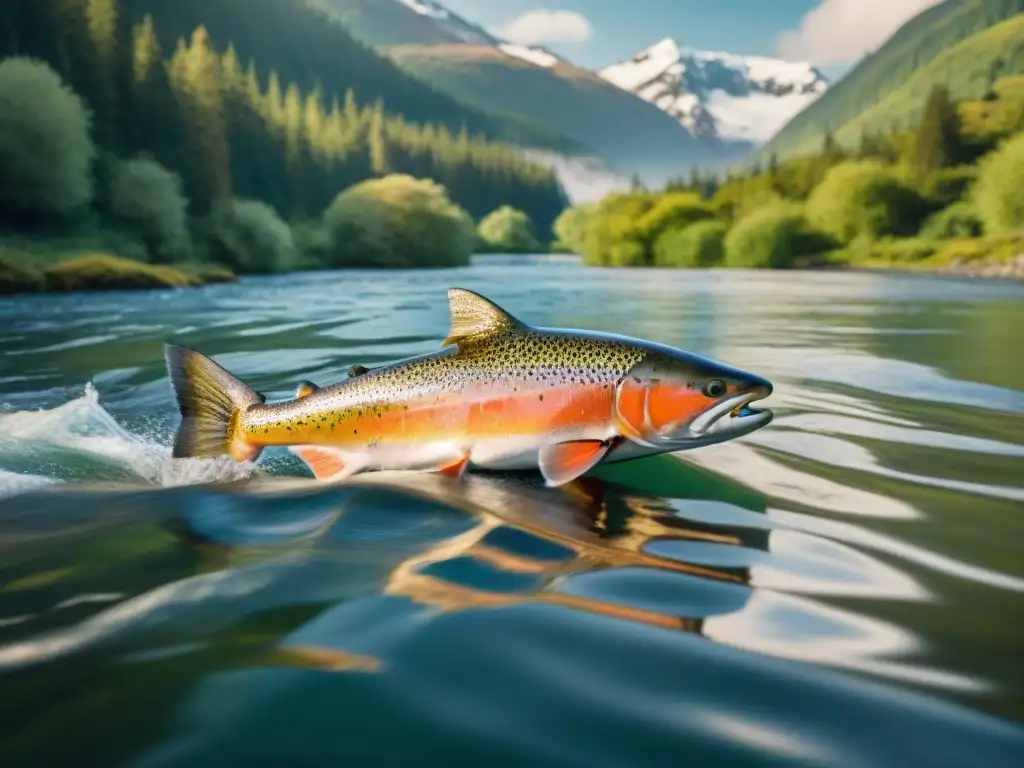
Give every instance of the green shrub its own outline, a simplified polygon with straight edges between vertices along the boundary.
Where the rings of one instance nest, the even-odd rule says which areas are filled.
[[[581,253],[588,264],[612,266],[643,266],[650,263],[647,240],[638,225],[642,217],[654,207],[657,197],[651,194],[613,193],[600,201],[587,218],[587,224],[582,242]]]
[[[921,237],[932,239],[966,238],[982,235],[982,224],[975,213],[972,205],[966,202],[956,202],[928,218],[923,225],[920,233]]]
[[[46,63],[16,56],[0,61],[0,212],[7,216],[66,214],[91,202],[94,193],[92,171],[95,149],[90,136],[90,116],[83,102]]]
[[[590,216],[597,210],[597,204],[590,203],[575,205],[564,210],[554,222],[553,229],[558,240],[569,252],[582,253],[584,246]]]
[[[778,203],[755,211],[736,222],[727,234],[724,243],[726,265],[731,267],[786,268],[814,262],[823,254],[833,249],[836,245],[829,237],[812,229],[805,218],[802,206],[796,203]]]
[[[698,222],[682,228],[669,228],[660,235],[654,246],[654,262],[656,266],[669,267],[708,267],[720,265],[724,258],[724,240],[729,227],[728,223],[720,220],[710,220]]]
[[[665,194],[659,197],[651,209],[641,216],[636,224],[639,237],[651,248],[663,232],[671,228],[679,229],[699,221],[713,218],[714,214],[710,206],[701,201],[700,197],[692,193],[673,192]]]
[[[262,274],[286,271],[292,267],[296,258],[296,249],[292,230],[269,205],[257,200],[233,199],[216,203],[205,225],[204,244],[207,260],[226,265],[238,274]]]
[[[109,205],[111,214],[141,237],[150,253],[159,261],[178,261],[189,251],[188,202],[182,191],[181,177],[150,158],[138,158],[133,160],[116,162],[111,172]]]
[[[917,193],[904,184],[890,168],[873,161],[849,161],[833,167],[811,194],[807,203],[807,218],[815,228],[832,236],[841,242],[848,243],[859,237],[876,238],[888,235],[900,236],[916,233],[927,210],[924,202]]]
[[[295,222],[292,227],[297,255],[297,259],[294,268],[299,269],[317,269],[322,268],[327,264],[330,250],[330,240],[328,232],[321,220]]]
[[[0,249],[0,295],[41,291],[45,285],[42,274],[34,268],[25,255],[4,249]]]
[[[394,174],[383,178],[364,181],[340,193],[325,212],[324,220],[329,240],[327,261],[330,266],[391,267],[430,267],[468,265],[477,238],[472,219],[460,206],[450,200],[444,187],[429,179],[418,179],[404,174]]]
[[[934,206],[941,208],[946,208],[957,202],[962,200],[977,177],[977,168],[973,166],[959,166],[950,168],[944,168],[928,174],[921,183],[920,188],[921,194]]]
[[[202,285],[202,280],[174,267],[149,265],[105,254],[91,254],[60,262],[48,268],[45,272],[46,289],[58,291],[112,290],[156,289]]]
[[[852,262],[867,266],[876,265],[908,265],[928,259],[936,252],[937,245],[934,241],[921,238],[885,238],[873,241],[861,240],[851,245],[848,249]]]
[[[985,157],[981,163],[977,182],[973,190],[974,207],[987,232],[992,234],[1005,233],[1024,228],[1024,159],[1024,131],[1001,144],[997,149]]]
[[[508,205],[499,208],[487,215],[480,223],[477,230],[481,243],[481,249],[489,252],[510,253],[536,253],[543,250],[532,232],[530,219],[527,214]]]

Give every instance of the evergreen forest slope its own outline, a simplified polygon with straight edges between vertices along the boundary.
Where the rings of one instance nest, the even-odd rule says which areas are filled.
[[[506,141],[545,147],[567,146],[564,139],[509,118],[486,115],[432,89],[349,36],[339,25],[299,0],[55,0],[5,0],[0,6],[0,57],[27,56],[45,61],[88,103],[101,160],[97,168],[100,195],[103,187],[104,157],[150,156],[180,176],[194,216],[205,216],[217,201],[234,197],[264,200],[291,221],[318,215],[342,189],[367,178],[397,172],[435,179],[476,219],[507,203],[528,213],[542,237],[564,205],[564,195],[551,170],[528,162]]]
[[[519,115],[556,133],[567,136],[589,148],[611,168],[625,174],[637,172],[650,184],[660,184],[698,160],[707,165],[711,149],[702,145],[674,119],[660,109],[615,86],[591,72],[561,61],[547,68],[509,55],[494,46],[462,44],[456,45],[407,45],[382,49],[401,66],[462,101],[489,113]]]
[[[1024,0],[947,0],[905,23],[883,46],[860,62],[850,73],[799,114],[750,159],[761,164],[773,155],[780,158],[817,151],[825,134],[831,133],[843,146],[855,146],[864,131],[877,132],[910,125],[919,119],[931,86],[946,83],[955,99],[981,99],[998,78],[1024,72]]]

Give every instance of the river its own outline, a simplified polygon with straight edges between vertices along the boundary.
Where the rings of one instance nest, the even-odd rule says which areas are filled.
[[[1010,766],[1024,755],[1024,669],[1021,662],[1024,571],[1024,286],[1020,283],[858,272],[633,271],[584,268],[570,259],[486,257],[463,269],[305,273],[181,291],[31,296],[0,300],[0,765],[13,766],[513,765],[608,766],[679,765]],[[369,366],[436,349],[449,327],[445,291],[450,285],[476,289],[528,323],[618,332],[679,346],[766,376],[774,382],[772,425],[731,443],[599,468],[572,490],[546,490],[532,473],[469,474],[461,485],[431,474],[368,473],[331,489],[316,485],[289,453],[269,449],[256,467],[221,461],[171,461],[169,447],[177,415],[161,358],[169,339],[208,353],[271,400],[290,398],[299,379],[333,383],[354,363]]]

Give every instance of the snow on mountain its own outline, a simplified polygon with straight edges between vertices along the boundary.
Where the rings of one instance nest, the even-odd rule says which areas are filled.
[[[500,43],[497,47],[506,54],[526,61],[541,67],[554,67],[560,60],[558,57],[539,47],[531,47],[510,43]]]
[[[828,79],[810,64],[769,58],[698,50],[681,47],[671,38],[666,38],[628,60],[611,65],[597,72],[602,78],[654,104],[677,119],[694,136],[711,140],[765,143],[793,117],[823,93],[828,87]]]

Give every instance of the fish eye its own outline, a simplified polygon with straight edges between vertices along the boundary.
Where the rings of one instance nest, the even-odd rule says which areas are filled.
[[[717,379],[713,379],[706,383],[703,389],[703,394],[710,398],[716,398],[720,397],[726,393],[727,387],[724,381]]]

